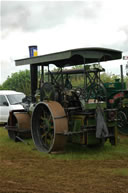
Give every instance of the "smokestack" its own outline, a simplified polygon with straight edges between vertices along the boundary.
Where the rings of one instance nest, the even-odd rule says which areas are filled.
[[[31,84],[31,90],[32,102],[35,102],[36,98],[35,100],[35,95],[37,88],[37,65],[32,65],[34,64],[30,65],[30,70]],[[29,55],[30,57],[34,57],[37,56],[37,46],[35,45],[31,46],[29,46]]]

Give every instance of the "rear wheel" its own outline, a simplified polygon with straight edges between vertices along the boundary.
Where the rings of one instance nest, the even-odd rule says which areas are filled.
[[[37,104],[33,112],[32,119],[32,135],[34,142],[36,146],[39,151],[48,152],[48,153],[52,151],[58,151],[63,150],[66,143],[66,137],[64,134],[68,129],[68,125],[66,116],[64,110],[60,104],[54,101],[49,101],[51,102],[41,102]]]

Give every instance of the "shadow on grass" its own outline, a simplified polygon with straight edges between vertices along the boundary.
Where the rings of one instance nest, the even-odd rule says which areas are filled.
[[[113,151],[114,148],[115,150],[115,147],[110,146],[112,145],[107,144],[103,146],[86,146],[75,144],[67,144],[65,148],[65,150],[66,151],[55,154],[49,154],[49,157],[53,158],[70,160],[75,159],[79,160],[83,159],[92,160],[103,160],[109,158],[109,160]]]
[[[60,152],[60,155],[59,153],[55,154],[49,154],[49,157],[52,158],[63,159],[70,160],[74,159],[81,160],[81,159],[88,160],[97,160],[118,159],[126,159],[128,156],[128,142],[127,144],[128,139],[127,137],[126,141],[125,146],[123,141],[121,138],[121,142],[115,146],[113,146],[107,141],[104,145],[100,146],[101,145],[86,146],[75,144],[67,144],[64,152]]]

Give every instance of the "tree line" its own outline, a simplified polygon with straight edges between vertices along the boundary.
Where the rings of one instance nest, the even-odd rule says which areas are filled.
[[[8,76],[7,80],[2,83],[4,84],[0,85],[0,90],[13,90],[25,93],[28,97],[29,96],[31,91],[30,76],[30,72],[29,70],[26,70],[22,71],[13,73],[11,76]],[[113,82],[116,80],[114,79],[121,78],[117,75],[109,74],[104,72],[104,73],[101,74],[101,79],[103,83],[109,82]],[[74,75],[76,76],[71,76],[72,81],[73,81],[75,86],[82,86],[84,82],[84,80],[83,76],[82,76],[78,74]],[[124,80],[127,84],[128,82],[128,76],[126,77],[125,75]]]

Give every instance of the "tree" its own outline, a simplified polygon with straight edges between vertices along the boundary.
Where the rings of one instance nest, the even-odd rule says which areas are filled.
[[[0,86],[0,90],[3,90],[3,88],[1,84]]]
[[[108,83],[112,82],[115,82],[115,79],[120,79],[119,75],[112,74],[110,73],[105,73],[105,72],[101,74],[101,79],[103,83],[110,82]]]
[[[13,90],[25,93],[26,95],[30,95],[30,71],[28,70],[23,71],[17,72],[12,74],[10,78],[9,76],[6,81],[2,84],[1,88],[5,90]]]

